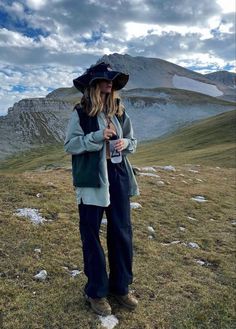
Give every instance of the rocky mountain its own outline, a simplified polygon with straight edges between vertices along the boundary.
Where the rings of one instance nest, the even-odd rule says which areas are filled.
[[[121,92],[122,99],[126,109],[132,120],[135,134],[139,141],[153,139],[170,133],[181,127],[198,120],[235,109],[235,103],[224,100],[218,97],[214,97],[198,92],[203,87],[211,93],[225,92],[228,87],[213,83],[209,84],[209,79],[203,76],[162,60],[157,59],[139,58],[123,55],[113,54],[100,60],[110,60],[114,69],[130,72],[130,80],[127,88]],[[44,98],[24,99],[14,105],[5,117],[0,117],[0,160],[5,158],[16,152],[22,151],[47,143],[63,142],[68,121],[74,104],[78,102],[82,95],[73,87],[68,88],[60,88],[49,94]],[[195,91],[176,87],[180,82],[187,82]]]
[[[60,142],[64,139],[65,133],[65,125],[68,121],[72,109],[72,105],[63,101],[58,101],[54,99],[40,98],[35,98],[33,99],[24,99],[17,103],[8,111],[8,115],[0,117],[0,136],[1,140],[0,147],[0,159],[3,159],[12,154],[17,152],[26,150],[36,146],[49,143]]]
[[[235,89],[236,87],[236,73],[225,71],[218,71],[216,72],[211,73],[207,74],[204,74],[206,75],[204,76],[213,81],[222,83],[227,86]]]
[[[184,89],[202,93],[210,96],[217,97],[228,100],[236,101],[235,89],[222,81],[209,79],[208,77],[199,73],[186,69],[182,67],[161,59],[155,58],[137,57],[133,57],[129,55],[122,55],[114,53],[116,54],[103,56],[98,62],[104,61],[110,64],[114,70],[123,71],[129,73],[130,77],[129,81],[127,85],[127,89],[138,88],[156,88],[158,87]]]

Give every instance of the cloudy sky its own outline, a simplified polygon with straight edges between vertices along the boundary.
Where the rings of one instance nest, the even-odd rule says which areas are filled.
[[[6,114],[9,107],[22,98],[31,97],[40,97],[59,87],[70,87],[74,78],[105,54],[118,53],[139,56],[160,58],[202,73],[206,73],[218,70],[234,71],[235,53],[235,0],[229,0],[27,0],[23,1],[0,0],[0,76],[1,80],[0,91],[0,115]]]

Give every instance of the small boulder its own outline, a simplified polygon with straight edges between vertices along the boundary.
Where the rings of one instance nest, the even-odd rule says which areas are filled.
[[[35,279],[41,281],[45,281],[47,277],[47,271],[46,270],[42,270],[34,276]]]

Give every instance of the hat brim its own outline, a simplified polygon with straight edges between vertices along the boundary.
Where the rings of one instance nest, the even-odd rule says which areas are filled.
[[[98,80],[105,80],[112,81],[112,89],[115,90],[119,90],[123,88],[127,83],[129,79],[129,75],[125,74],[121,72],[113,71],[108,71],[106,72],[95,72],[93,75],[89,74],[85,74],[73,80],[74,85],[77,89],[83,93],[84,93],[85,89],[89,87]]]

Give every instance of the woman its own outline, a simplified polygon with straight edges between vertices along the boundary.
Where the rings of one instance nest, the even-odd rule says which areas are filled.
[[[137,142],[133,135],[133,129],[129,118],[116,95],[116,91],[122,89],[128,81],[129,76],[121,72],[113,71],[109,65],[104,62],[91,67],[81,76],[73,80],[75,87],[83,93],[80,104],[75,107],[70,120],[65,142],[65,151],[72,154],[72,164],[73,182],[75,186],[80,219],[80,231],[83,249],[84,271],[88,279],[85,289],[85,298],[92,308],[97,314],[105,316],[111,314],[111,308],[106,298],[108,295],[112,295],[124,306],[130,309],[134,309],[138,303],[136,299],[129,291],[128,287],[132,282],[132,232],[130,216],[130,207],[129,196],[138,195],[138,187],[130,164],[126,155],[135,151]],[[107,218],[107,240],[109,267],[109,275],[107,274],[105,256],[99,238],[99,230],[104,211]],[[116,137],[115,146],[116,153],[121,154],[121,162],[115,164],[110,152],[109,142]]]

